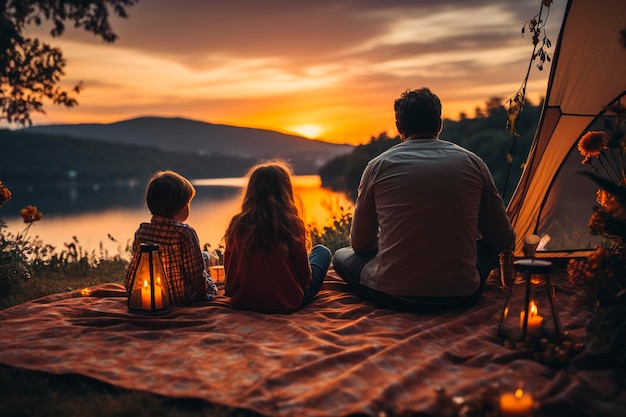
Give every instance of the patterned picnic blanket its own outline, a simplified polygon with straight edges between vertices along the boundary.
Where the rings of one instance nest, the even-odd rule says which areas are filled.
[[[289,315],[269,315],[232,310],[225,295],[201,305],[174,308],[164,316],[150,317],[128,313],[124,289],[115,283],[92,287],[91,296],[83,297],[79,291],[53,295],[0,311],[0,364],[58,374],[71,373],[80,374],[124,388],[142,390],[166,396],[200,398],[216,404],[248,409],[270,416],[342,416],[355,414],[373,416],[390,409],[429,413],[435,408],[437,386],[461,398],[486,387],[496,387],[500,392],[513,391],[520,382],[534,395],[540,415],[577,415],[625,416],[626,395],[623,389],[624,378],[592,355],[582,353],[564,369],[553,369],[531,359],[527,352],[506,348],[496,333],[499,314],[505,299],[505,291],[494,285],[488,285],[480,302],[469,310],[422,314],[400,313],[376,308],[347,292],[343,283],[331,271],[322,290],[314,302],[303,310]],[[573,293],[566,281],[557,281],[557,305],[564,330],[582,334],[586,317],[571,301]]]

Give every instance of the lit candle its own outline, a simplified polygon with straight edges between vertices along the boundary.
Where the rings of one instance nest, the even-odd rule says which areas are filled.
[[[163,303],[162,298],[163,290],[161,284],[161,278],[157,277],[155,289],[155,309],[159,309],[163,308]]]
[[[148,280],[144,280],[143,286],[141,291],[142,303],[142,309],[147,310],[151,310],[151,299],[150,288],[148,282]]]
[[[518,417],[530,415],[534,404],[532,395],[525,393],[520,387],[513,393],[505,393],[500,396],[499,404],[501,413],[503,417]]]
[[[534,333],[538,332],[541,326],[543,320],[542,316],[538,315],[538,309],[535,303],[531,300],[529,308],[529,314],[527,326],[527,331],[530,333]],[[520,328],[523,328],[525,313],[524,311],[520,311]]]

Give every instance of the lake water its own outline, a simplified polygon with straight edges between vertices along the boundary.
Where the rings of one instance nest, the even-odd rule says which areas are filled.
[[[7,224],[9,232],[15,233],[23,231],[26,226],[19,215],[19,210],[27,205],[35,205],[43,214],[43,219],[32,226],[27,234],[33,238],[38,237],[43,243],[53,245],[60,251],[76,237],[82,249],[98,252],[101,244],[111,256],[123,250],[127,243],[131,242],[135,231],[141,222],[149,221],[151,216],[144,202],[145,184],[107,185],[94,185],[87,187],[41,187],[15,188],[8,185],[14,197],[0,209],[0,215]],[[202,244],[209,243],[214,249],[219,245],[230,219],[239,210],[242,188],[246,183],[246,178],[224,178],[220,179],[202,179],[192,180],[197,192],[191,206],[191,212],[187,223],[194,227]],[[332,211],[341,206],[350,210],[353,204],[344,194],[322,188],[319,176],[294,176],[293,181],[295,192],[304,203],[306,224],[315,222],[323,226],[332,222]],[[117,242],[110,240],[107,235],[113,236]]]

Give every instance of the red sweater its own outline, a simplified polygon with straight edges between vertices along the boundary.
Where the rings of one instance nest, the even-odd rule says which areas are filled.
[[[303,299],[303,289],[308,286],[311,278],[311,270],[305,244],[293,248],[287,256],[276,253],[242,253],[238,242],[230,242],[224,253],[225,279],[226,277],[225,290],[226,295],[231,297],[232,306],[237,309],[255,311],[265,313],[289,313],[299,309]]]

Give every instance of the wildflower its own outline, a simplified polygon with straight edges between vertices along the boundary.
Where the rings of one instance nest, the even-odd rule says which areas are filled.
[[[607,213],[617,219],[626,219],[626,207],[622,204],[619,201],[614,195],[607,193],[607,197],[605,201],[604,207],[606,208]]]
[[[8,188],[0,181],[0,206],[1,206],[5,203],[12,198],[12,194]]]
[[[607,202],[610,197],[610,194],[603,189],[598,189],[597,193],[596,194],[596,202],[601,206],[605,208],[607,207]]]
[[[581,155],[585,157],[581,164],[587,164],[590,158],[595,157],[599,157],[602,150],[608,149],[608,140],[605,131],[589,131],[581,138],[578,144],[578,149]]]
[[[598,272],[602,270],[607,263],[609,262],[610,258],[610,253],[605,249],[601,247],[597,246],[594,252],[589,255],[587,259],[587,269],[590,271],[594,271]]]
[[[32,223],[38,221],[42,219],[43,215],[41,212],[38,212],[36,207],[31,205],[30,205],[25,208],[24,208],[20,211],[20,215],[22,216],[24,223]]]
[[[589,220],[588,224],[589,230],[592,235],[601,235],[605,231],[606,225],[606,216],[604,210],[594,210],[594,211]]]
[[[567,265],[567,273],[569,282],[573,285],[580,285],[585,282],[586,278],[586,260],[581,259],[581,260],[574,259],[570,259]]]

